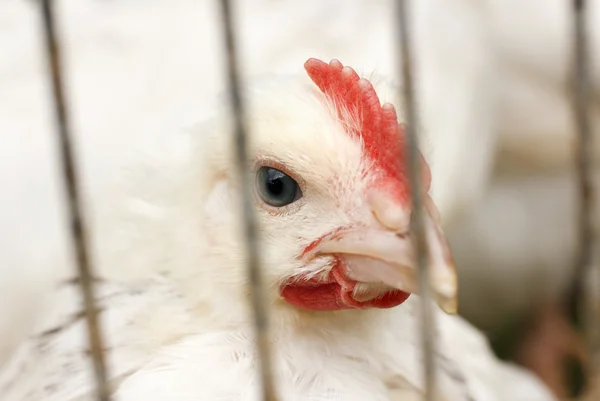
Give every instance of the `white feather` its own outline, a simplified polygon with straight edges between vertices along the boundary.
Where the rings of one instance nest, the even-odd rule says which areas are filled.
[[[258,400],[256,360],[249,309],[244,244],[240,229],[239,178],[233,166],[230,113],[226,107],[217,114],[217,118],[188,132],[151,137],[140,158],[133,160],[125,181],[110,191],[110,204],[98,212],[95,248],[99,255],[99,275],[106,281],[100,285],[111,382],[118,400]],[[374,217],[363,196],[369,182],[371,163],[365,158],[361,142],[349,136],[307,76],[258,78],[247,92],[252,155],[285,167],[302,186],[304,197],[275,215],[262,208],[256,207],[263,248],[262,263],[267,289],[277,382],[283,400],[389,400],[423,391],[422,362],[418,321],[418,296],[395,309],[313,312],[297,309],[278,297],[278,284],[304,269],[317,273],[326,272],[330,265],[323,259],[304,267],[297,257],[305,245],[333,229],[353,223],[370,223]],[[85,351],[84,321],[68,324],[71,315],[78,312],[75,286],[67,286],[35,335],[24,343],[0,373],[0,391],[5,401],[23,401],[42,397],[48,400],[91,400],[94,388]],[[550,400],[554,399],[532,376],[495,360],[483,336],[459,318],[437,312],[439,341],[436,356],[441,394],[448,400]]]

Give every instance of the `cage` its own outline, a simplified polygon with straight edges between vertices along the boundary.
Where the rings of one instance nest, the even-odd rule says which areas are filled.
[[[87,249],[88,243],[85,213],[81,205],[81,180],[78,173],[74,146],[72,142],[68,103],[64,88],[63,48],[54,15],[52,0],[42,0],[39,5],[44,29],[44,40],[48,65],[48,78],[51,83],[62,171],[65,184],[69,223],[78,276],[85,307],[84,315],[88,328],[92,364],[99,400],[108,401],[110,397],[106,366],[103,354],[104,345],[95,300],[97,296],[94,290],[95,280],[92,259]],[[589,113],[592,101],[590,65],[584,0],[574,0],[572,5],[573,25],[573,39],[575,46],[572,86],[573,92],[573,107],[578,135],[577,139],[576,158],[579,215],[577,220],[579,248],[575,269],[579,278],[573,298],[583,297],[585,308],[577,312],[584,318],[593,372],[597,374],[600,343],[600,313],[590,294],[591,290],[587,284],[592,271],[599,268],[594,252],[595,236],[593,224],[594,203],[593,194],[593,129]],[[268,315],[266,311],[260,265],[260,246],[258,239],[256,222],[253,215],[251,187],[243,179],[243,233],[247,243],[247,266],[257,347],[260,357],[259,371],[263,387],[262,400],[275,400],[277,383],[274,382],[270,356]],[[394,17],[397,22],[397,42],[396,49],[403,79],[403,98],[405,103],[408,141],[407,145],[408,163],[412,188],[419,188],[418,123],[418,110],[413,80],[411,26],[406,7],[410,5],[406,0],[395,1]],[[236,170],[241,176],[248,162],[247,135],[244,103],[240,93],[240,47],[237,42],[230,0],[220,0],[219,8],[225,52],[223,65],[226,73],[229,100],[232,106],[234,126],[233,135],[235,139]],[[435,322],[428,303],[423,302],[420,311],[424,376],[426,380],[425,400],[435,400],[436,385],[434,360],[435,338],[433,329]],[[421,291],[424,298],[430,297],[427,271],[428,249],[423,224],[421,190],[411,192],[414,211],[411,226],[415,234]]]

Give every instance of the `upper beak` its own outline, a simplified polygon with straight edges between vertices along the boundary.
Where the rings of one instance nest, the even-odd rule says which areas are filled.
[[[413,237],[410,233],[402,234],[381,228],[358,227],[338,231],[326,237],[314,248],[303,256],[308,259],[324,254],[334,254],[342,256],[346,261],[348,277],[354,280],[367,283],[381,283],[408,293],[420,293],[419,284],[418,269]],[[437,303],[446,313],[453,314],[457,313],[457,278],[453,260],[446,240],[440,226],[435,206],[430,202],[426,206],[424,216],[425,230],[428,247],[428,259],[429,283]]]

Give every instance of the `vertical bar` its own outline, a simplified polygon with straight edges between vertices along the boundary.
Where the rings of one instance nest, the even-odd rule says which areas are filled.
[[[400,42],[401,72],[403,80],[403,92],[405,104],[408,163],[408,168],[411,186],[411,193],[413,209],[412,230],[415,236],[415,244],[419,274],[419,283],[421,291],[420,315],[421,325],[421,332],[424,361],[425,393],[424,400],[433,401],[436,397],[435,362],[434,358],[435,340],[434,333],[435,323],[431,300],[431,290],[429,281],[428,254],[428,246],[426,238],[423,214],[424,210],[420,180],[420,162],[418,140],[416,131],[417,121],[417,105],[414,92],[412,64],[412,50],[410,46],[407,4],[408,0],[396,0],[398,33]]]
[[[95,300],[92,269],[87,247],[86,227],[81,205],[78,184],[78,180],[74,158],[62,77],[59,39],[56,34],[52,0],[42,0],[41,6],[49,70],[53,93],[54,106],[57,120],[58,138],[60,145],[60,154],[67,198],[71,233],[84,304],[85,314],[88,330],[88,339],[91,350],[97,388],[97,400],[102,401],[109,401],[110,399],[107,381],[107,371],[103,354],[103,343]]]
[[[259,358],[259,368],[262,385],[262,399],[266,401],[277,401],[272,375],[270,344],[268,329],[268,317],[265,297],[265,293],[259,261],[260,261],[257,225],[254,214],[251,189],[246,170],[248,165],[247,133],[245,119],[245,113],[240,91],[239,73],[230,0],[221,0],[221,10],[223,33],[225,39],[229,94],[234,114],[236,168],[241,181],[243,212],[243,230],[246,241],[248,261],[247,266],[252,307],[254,316],[255,333]]]
[[[586,20],[586,9],[587,5],[585,0],[572,0],[573,12],[574,58],[573,79],[574,113],[577,133],[576,150],[576,167],[579,192],[579,214],[578,218],[579,234],[579,247],[575,269],[579,283],[576,288],[584,292],[577,297],[584,296],[584,322],[586,330],[586,337],[592,353],[592,363],[595,373],[599,373],[600,331],[600,315],[597,294],[590,294],[584,289],[589,289],[590,285],[582,285],[592,272],[595,279],[600,278],[600,271],[595,272],[591,269],[600,269],[598,261],[594,259],[595,253],[594,246],[596,242],[594,228],[594,187],[592,174],[593,168],[593,146],[590,117],[589,112],[591,83]],[[600,289],[600,283],[596,284]]]

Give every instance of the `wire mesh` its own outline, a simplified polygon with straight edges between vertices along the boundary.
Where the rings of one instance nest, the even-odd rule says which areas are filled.
[[[52,0],[42,0],[41,6],[50,79],[52,84],[54,106],[57,122],[57,132],[66,191],[72,240],[85,309],[85,315],[99,401],[110,401],[108,375],[103,352],[103,342],[95,299],[92,264],[88,253],[85,218],[81,204],[76,164],[74,158],[61,66],[60,41],[57,34]],[[276,395],[272,372],[267,312],[260,270],[260,251],[257,226],[253,211],[250,183],[245,178],[248,159],[247,134],[244,105],[241,94],[234,25],[229,0],[220,0],[221,14],[226,51],[228,86],[231,104],[233,108],[236,166],[241,179],[243,217],[243,232],[247,246],[247,267],[262,384],[262,400],[275,401]],[[435,363],[435,321],[431,303],[427,257],[428,252],[423,219],[423,203],[420,180],[417,126],[417,112],[413,78],[413,68],[407,0],[398,0],[396,4],[398,33],[403,82],[403,95],[405,102],[408,159],[413,209],[412,229],[415,233],[417,258],[422,296],[420,315],[424,361],[425,399],[431,401],[436,397]],[[580,202],[579,207],[579,251],[576,269],[581,278],[591,268],[600,268],[594,257],[595,235],[592,224],[593,220],[592,137],[588,105],[590,101],[590,80],[585,19],[586,5],[585,0],[573,0],[575,57],[573,85],[574,89],[574,108],[577,126],[578,143],[576,154]],[[597,302],[585,311],[589,343],[597,362],[600,351],[600,316]]]
[[[396,5],[398,34],[400,46],[401,73],[403,85],[403,92],[406,121],[407,147],[408,152],[407,167],[409,174],[413,215],[411,222],[411,228],[414,233],[415,250],[419,277],[419,285],[421,298],[420,307],[420,324],[423,358],[423,371],[425,387],[424,401],[433,401],[436,397],[435,360],[435,320],[431,302],[428,261],[428,247],[425,230],[424,219],[423,195],[420,183],[420,158],[418,140],[416,129],[418,113],[414,88],[412,51],[409,34],[410,30],[408,14],[409,0],[397,0]]]
[[[95,302],[93,266],[89,255],[86,224],[80,196],[79,179],[74,158],[71,132],[69,122],[67,104],[65,97],[63,73],[62,69],[60,41],[57,33],[52,0],[44,0],[40,3],[44,29],[47,58],[57,124],[57,138],[59,145],[63,175],[68,206],[69,223],[71,231],[72,241],[81,291],[84,303],[85,315],[88,331],[88,340],[91,351],[97,389],[97,400],[102,401],[110,401],[110,396],[107,379],[108,375],[103,352],[104,348],[97,308]]]

